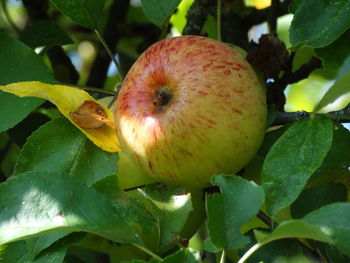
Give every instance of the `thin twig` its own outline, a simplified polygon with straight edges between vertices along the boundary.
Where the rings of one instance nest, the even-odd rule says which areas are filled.
[[[108,54],[113,62],[116,68],[118,74],[121,81],[123,81],[124,77],[122,75],[120,68],[120,64],[118,62],[110,49],[104,39],[100,33],[96,28],[95,30],[94,30],[97,36],[101,42],[105,49]]]
[[[222,2],[221,0],[217,0],[217,40],[221,41],[222,40],[221,27],[221,23],[222,17],[221,19],[222,11]]]

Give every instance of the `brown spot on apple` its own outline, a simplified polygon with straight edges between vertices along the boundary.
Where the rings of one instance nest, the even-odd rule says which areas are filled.
[[[151,161],[148,161],[148,166],[151,171],[153,171],[153,165]]]
[[[198,92],[199,94],[204,96],[208,95],[208,93],[204,91],[200,90]]]
[[[239,114],[242,114],[242,112],[237,109],[233,108],[232,111]]]

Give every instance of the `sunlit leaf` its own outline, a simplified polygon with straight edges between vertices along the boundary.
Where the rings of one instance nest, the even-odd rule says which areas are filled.
[[[30,172],[15,176],[6,182],[0,185],[0,244],[3,244],[42,234],[49,233],[67,231],[81,231],[94,233],[116,242],[125,243],[135,242],[141,244],[143,243],[138,236],[128,225],[123,217],[119,214],[110,201],[106,199],[103,195],[90,188],[64,173]]]
[[[94,143],[99,147],[106,151],[113,152],[120,151],[120,149],[116,133],[114,129],[107,125],[103,125],[95,129],[87,128],[82,128],[72,120],[72,113],[76,111],[85,101],[91,101],[98,103],[95,99],[91,97],[88,93],[80,89],[74,87],[61,85],[53,85],[35,81],[31,82],[21,82],[0,86],[0,90],[2,90],[16,95],[22,97],[37,97],[46,99],[55,104],[62,114],[72,122],[77,127]],[[114,118],[112,112],[107,108],[101,105],[100,106],[106,114],[107,119],[114,124]]]

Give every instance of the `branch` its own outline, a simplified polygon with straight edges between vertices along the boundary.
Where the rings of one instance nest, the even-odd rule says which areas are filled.
[[[187,23],[183,31],[183,35],[201,35],[202,31],[202,29],[205,23],[208,16],[208,15],[215,14],[216,6],[216,1],[214,0],[196,0],[192,5],[188,11],[186,16],[187,20]]]
[[[289,84],[295,83],[299,81],[308,77],[313,71],[317,69],[322,68],[322,62],[319,58],[312,56],[309,61],[301,66],[297,71],[293,72],[292,71],[291,67],[287,72],[286,70],[284,74],[280,81],[281,84],[285,87]],[[289,63],[292,64],[292,61]]]
[[[119,29],[120,25],[125,24],[126,18],[127,13],[129,5],[129,1],[125,0],[114,0],[109,10],[106,25],[103,34],[102,34],[108,47],[109,47],[112,53],[115,54],[117,44],[120,38],[120,31]],[[86,85],[91,87],[102,88],[107,77],[107,73],[111,60],[106,51],[101,43],[99,43],[96,58],[92,65]]]
[[[311,115],[310,113],[305,111],[289,112],[276,111],[275,119],[274,120],[271,126],[282,125],[293,122],[301,120],[308,119]],[[350,122],[350,103],[348,106],[341,110],[329,112],[327,113],[318,113],[315,115],[325,117],[339,123],[345,123]]]

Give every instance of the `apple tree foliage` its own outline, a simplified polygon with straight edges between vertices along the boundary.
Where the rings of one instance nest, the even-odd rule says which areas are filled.
[[[139,1],[117,0],[27,0],[17,1],[1,0],[0,23],[0,86],[16,83],[25,91],[24,81],[39,81],[43,83],[68,85],[83,88],[103,104],[108,105],[115,95],[122,78],[139,55],[148,47],[162,38],[183,34],[202,35],[219,39],[240,50],[265,82],[269,115],[265,139],[259,151],[249,164],[236,175],[213,175],[211,187],[196,190],[160,185],[148,178],[121,153],[105,151],[94,144],[49,102],[41,98],[17,96],[0,90],[0,262],[8,263],[143,262],[311,262],[350,262],[350,131],[350,2],[346,0],[271,0],[171,0],[165,1],[145,0]],[[108,46],[119,62],[118,75],[103,45]],[[58,94],[59,98],[69,98],[70,94]]]

